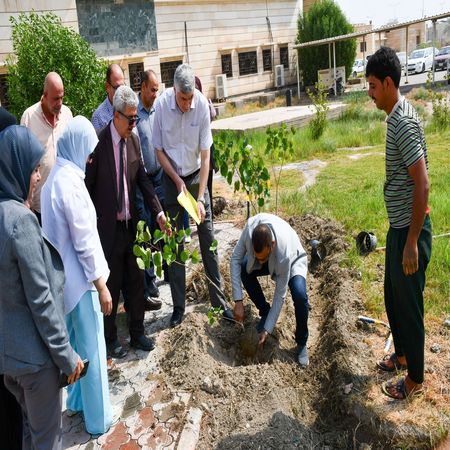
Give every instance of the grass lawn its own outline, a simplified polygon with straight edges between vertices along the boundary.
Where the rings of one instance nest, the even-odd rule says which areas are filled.
[[[348,98],[349,107],[340,118],[329,123],[323,136],[317,141],[312,141],[307,128],[299,130],[293,138],[295,152],[291,161],[302,161],[318,157],[328,165],[321,171],[314,186],[301,194],[295,187],[301,185],[301,177],[289,170],[281,176],[281,192],[278,205],[285,215],[295,215],[309,212],[341,222],[347,231],[351,249],[342,264],[359,269],[362,275],[362,293],[368,312],[377,316],[384,314],[383,294],[381,281],[384,268],[384,251],[373,252],[364,259],[357,254],[353,238],[362,230],[374,232],[377,237],[379,247],[385,245],[388,221],[383,199],[384,166],[385,114],[376,110],[366,96],[359,94]],[[450,151],[448,143],[450,139],[450,130],[436,133],[430,125],[426,131],[431,186],[429,202],[434,235],[450,232]],[[425,296],[425,307],[429,318],[441,319],[450,314],[450,257],[449,236],[433,239],[433,254],[427,273],[427,282]],[[264,151],[266,139],[264,132],[246,133],[245,137],[256,151]],[[266,209],[275,213],[274,189],[272,185],[272,197]],[[238,145],[239,140],[244,139],[242,135],[228,132],[229,137]],[[361,156],[352,159],[356,152]],[[271,160],[266,164],[271,167]]]

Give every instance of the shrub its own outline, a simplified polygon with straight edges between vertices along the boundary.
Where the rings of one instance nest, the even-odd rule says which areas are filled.
[[[316,109],[316,113],[314,118],[309,122],[309,129],[313,140],[316,140],[320,138],[325,130],[327,123],[327,113],[329,109],[327,98],[327,92],[324,86],[320,83],[315,83],[315,91],[308,91],[308,95],[310,98]]]
[[[53,71],[58,72],[63,81],[65,92],[64,102],[72,111],[75,116],[79,114],[89,117],[105,97],[104,84],[107,63],[97,60],[95,53],[86,41],[77,33],[73,30],[63,26],[60,19],[52,13],[39,14],[32,12],[28,14],[21,14],[18,18],[10,17],[14,54],[7,58],[8,78],[8,91],[11,112],[20,118],[25,109],[39,100],[42,94],[44,80],[47,73]]]

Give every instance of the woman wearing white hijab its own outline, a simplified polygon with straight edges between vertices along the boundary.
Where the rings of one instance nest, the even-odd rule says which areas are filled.
[[[106,284],[109,274],[109,270],[98,235],[95,209],[84,183],[86,161],[99,140],[92,125],[85,117],[77,116],[67,125],[63,134],[58,140],[56,162],[41,192],[42,228],[49,240],[58,250],[63,260],[66,276],[64,291],[64,305],[67,326],[72,346],[82,358],[89,360],[89,368],[86,376],[73,386],[68,386],[67,408],[74,412],[83,411],[86,429],[90,433],[96,435],[105,433],[111,427],[112,417],[108,385],[106,348],[104,338],[102,313],[106,315],[110,314],[112,306],[111,296]]]

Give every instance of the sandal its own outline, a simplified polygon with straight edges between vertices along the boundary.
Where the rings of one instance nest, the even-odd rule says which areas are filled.
[[[403,377],[397,380],[391,380],[386,382],[382,384],[381,388],[383,393],[389,397],[395,400],[403,400],[415,397],[423,394],[423,388],[414,388],[409,392],[407,392],[406,387],[405,378]]]
[[[401,364],[395,352],[390,355],[387,355],[380,361],[376,364],[379,369],[386,372],[393,372],[407,369],[407,365],[405,364]]]

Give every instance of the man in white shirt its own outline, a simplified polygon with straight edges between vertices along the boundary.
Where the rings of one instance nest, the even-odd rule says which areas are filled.
[[[198,202],[198,212],[201,222],[198,226],[198,233],[202,258],[208,283],[212,306],[224,308],[224,318],[233,319],[232,311],[228,307],[221,289],[221,280],[217,255],[209,250],[214,238],[210,203],[207,188],[207,182],[209,171],[210,149],[213,142],[210,124],[210,114],[207,100],[195,87],[195,76],[191,66],[183,64],[176,69],[174,77],[174,87],[166,90],[155,102],[155,115],[153,131],[153,145],[157,152],[158,159],[164,171],[163,180],[165,199],[165,207],[179,231],[183,227],[183,209],[177,201],[178,193],[189,191]],[[169,268],[169,277],[174,309],[170,324],[173,328],[182,322],[185,309],[185,268],[179,259],[176,264],[171,264]],[[180,245],[180,252],[184,249]]]
[[[40,162],[40,167],[41,179],[38,183],[34,194],[32,207],[38,217],[40,223],[40,199],[41,189],[55,163],[56,157],[56,146],[58,138],[61,136],[67,123],[73,118],[72,113],[68,107],[63,105],[64,89],[63,82],[60,76],[55,72],[49,72],[45,78],[43,94],[40,101],[26,109],[22,116],[20,124],[30,129],[35,135],[44,148],[44,154]]]

